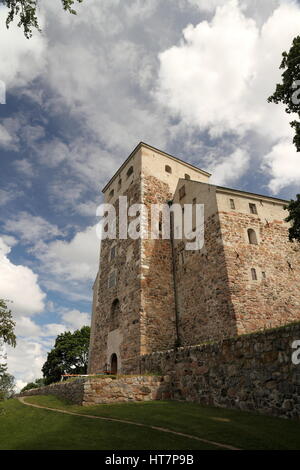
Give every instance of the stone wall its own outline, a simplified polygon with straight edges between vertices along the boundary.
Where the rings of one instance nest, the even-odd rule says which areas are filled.
[[[153,376],[128,376],[115,379],[109,377],[101,379],[90,379],[85,382],[83,405],[103,404],[142,401],[161,400],[169,397],[168,390],[169,383],[164,381],[163,377]]]
[[[143,401],[158,400],[169,398],[169,382],[164,380],[163,376],[152,376],[128,376],[113,378],[108,376],[99,378],[84,378],[73,380],[69,382],[62,382],[39,388],[26,391],[18,396],[46,395],[54,395],[67,400],[74,404],[89,406],[87,405]]]
[[[48,386],[43,387],[29,390],[20,394],[19,396],[47,395],[54,395],[60,398],[68,400],[74,404],[82,405],[84,397],[84,388],[86,380],[87,379],[82,378],[76,379],[69,382],[63,382],[52,384]]]
[[[283,417],[294,418],[300,418],[300,365],[293,365],[292,360],[293,350],[291,346],[294,340],[300,340],[300,323],[281,328],[225,340],[218,343],[181,348],[145,356],[141,358],[141,372],[160,372],[169,376],[170,390],[170,399],[192,401],[209,405],[247,410]]]
[[[279,216],[285,217],[287,212],[282,209],[277,220],[271,220],[271,208],[268,212],[267,203],[264,203],[265,217],[259,204],[257,204],[258,214],[245,214],[238,212],[225,212],[219,213],[228,278],[228,282],[230,293],[230,302],[233,306],[236,323],[237,334],[249,333],[260,329],[277,327],[300,320],[300,291],[297,287],[300,283],[300,243],[291,243],[288,238],[288,226]],[[257,237],[257,244],[249,244],[247,233],[247,229],[253,229]],[[252,279],[251,269],[255,269],[256,279]]]
[[[140,240],[133,240],[129,238],[124,240],[120,239],[114,240],[107,239],[102,241],[101,252],[101,264],[94,302],[92,327],[90,345],[90,352],[88,372],[92,374],[102,373],[107,363],[110,367],[112,354],[116,354],[118,361],[118,373],[123,372],[123,364],[130,362],[130,358],[141,354],[140,325],[141,300],[140,269],[140,258],[141,244]],[[140,183],[134,180],[124,195],[126,195],[131,204],[141,202],[141,194]],[[110,288],[108,282],[111,272],[116,272],[116,284]],[[117,301],[119,306],[113,316],[113,304]],[[116,201],[115,206],[118,226],[118,205]],[[111,258],[111,249],[115,247],[115,257]],[[137,372],[131,368],[130,373]]]

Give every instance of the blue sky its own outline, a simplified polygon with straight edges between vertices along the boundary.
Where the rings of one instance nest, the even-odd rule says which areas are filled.
[[[4,25],[6,10],[0,7],[0,80],[7,86],[6,104],[0,104],[0,297],[13,300],[11,307],[17,323],[18,344],[16,349],[8,348],[8,363],[20,386],[41,376],[41,367],[58,334],[66,330],[73,330],[90,322],[92,286],[97,271],[99,244],[95,230],[97,205],[102,201],[101,189],[139,141],[144,141],[213,173],[213,183],[289,199],[299,192],[300,172],[299,158],[292,144],[292,131],[283,107],[266,102],[280,78],[279,66],[282,52],[290,47],[293,37],[299,33],[300,7],[298,2],[290,0],[212,0],[86,0],[77,7],[78,16],[63,13],[59,0],[44,0],[40,5],[39,16],[43,31],[27,41],[15,24],[7,31]]]

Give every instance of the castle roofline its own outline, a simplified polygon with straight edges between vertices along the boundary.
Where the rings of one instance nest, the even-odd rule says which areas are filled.
[[[287,204],[291,201],[288,200],[274,197],[265,195],[261,195],[261,194],[244,191],[225,187],[220,186],[216,186],[217,190],[217,192],[221,192],[231,194],[238,194],[244,197],[250,196],[255,199],[261,200],[265,199],[273,201],[274,203],[283,204],[281,203]]]
[[[210,177],[211,173],[205,171],[179,158],[169,154],[146,143],[142,142],[140,142],[134,149],[128,157],[117,171],[103,189],[102,192],[105,193],[108,188],[113,182],[116,178],[121,172],[128,163],[133,156],[143,147],[149,150],[153,151],[180,163],[190,168],[198,171],[204,175]]]
[[[242,197],[250,197],[254,199],[261,200],[266,199],[264,200],[272,201],[275,203],[280,204],[284,203],[285,204],[289,204],[290,201],[285,199],[278,198],[270,196],[245,191],[226,187],[219,186],[203,182],[201,182],[194,180],[188,180],[181,178],[180,177],[180,181],[187,183],[191,182],[194,183],[206,185],[211,187],[215,187],[217,192],[221,193],[234,194],[239,195]]]

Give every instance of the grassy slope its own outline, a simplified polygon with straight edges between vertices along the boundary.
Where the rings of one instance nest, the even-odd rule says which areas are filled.
[[[232,445],[244,449],[270,449],[274,450],[287,449],[300,449],[300,422],[232,410],[202,406],[194,403],[174,402],[157,402],[135,403],[108,405],[101,405],[90,407],[83,407],[72,405],[53,396],[37,396],[25,399],[28,401],[49,407],[58,408],[93,415],[126,419],[152,425],[160,426],[206,439]],[[142,448],[143,444],[139,441],[138,449]]]
[[[45,410],[41,410],[25,406],[16,400],[10,400],[0,403],[0,450],[76,450],[80,449],[89,450],[172,450],[216,449],[215,447],[192,440],[149,429],[136,427],[131,425],[105,422],[86,418],[60,414]]]

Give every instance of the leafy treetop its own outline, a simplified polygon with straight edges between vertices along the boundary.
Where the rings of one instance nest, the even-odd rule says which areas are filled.
[[[0,0],[0,2],[4,3],[8,9],[8,15],[6,21],[7,29],[16,17],[19,19],[18,24],[19,27],[23,28],[24,34],[27,39],[32,38],[32,33],[34,28],[41,32],[39,25],[36,11],[38,7],[38,0]],[[75,15],[76,11],[72,8],[75,2],[82,3],[83,0],[61,0],[62,4],[64,10],[70,13]]]
[[[58,336],[56,339],[54,347],[48,354],[47,359],[42,369],[46,385],[59,381],[61,377],[64,373],[71,374],[85,374],[87,370],[87,366],[90,334],[90,327],[84,325],[80,330],[76,330],[74,333],[66,332]]]
[[[286,219],[287,222],[292,222],[292,226],[289,229],[289,237],[290,241],[296,240],[296,241],[300,242],[300,194],[298,194],[296,200],[291,200],[287,207],[285,208],[289,211],[289,215]]]
[[[16,337],[14,333],[15,322],[13,321],[12,316],[11,310],[8,309],[6,302],[2,299],[0,299],[0,340],[9,345],[15,347],[16,345]]]
[[[282,83],[276,85],[276,89],[272,96],[268,97],[268,102],[272,102],[277,103],[281,102],[286,105],[286,111],[288,114],[295,113],[300,117],[300,62],[300,35],[294,38],[292,46],[289,51],[282,54],[283,58],[279,69],[284,69],[282,76]],[[291,127],[295,129],[294,143],[298,152],[300,151],[300,121],[295,120],[290,123]]]

